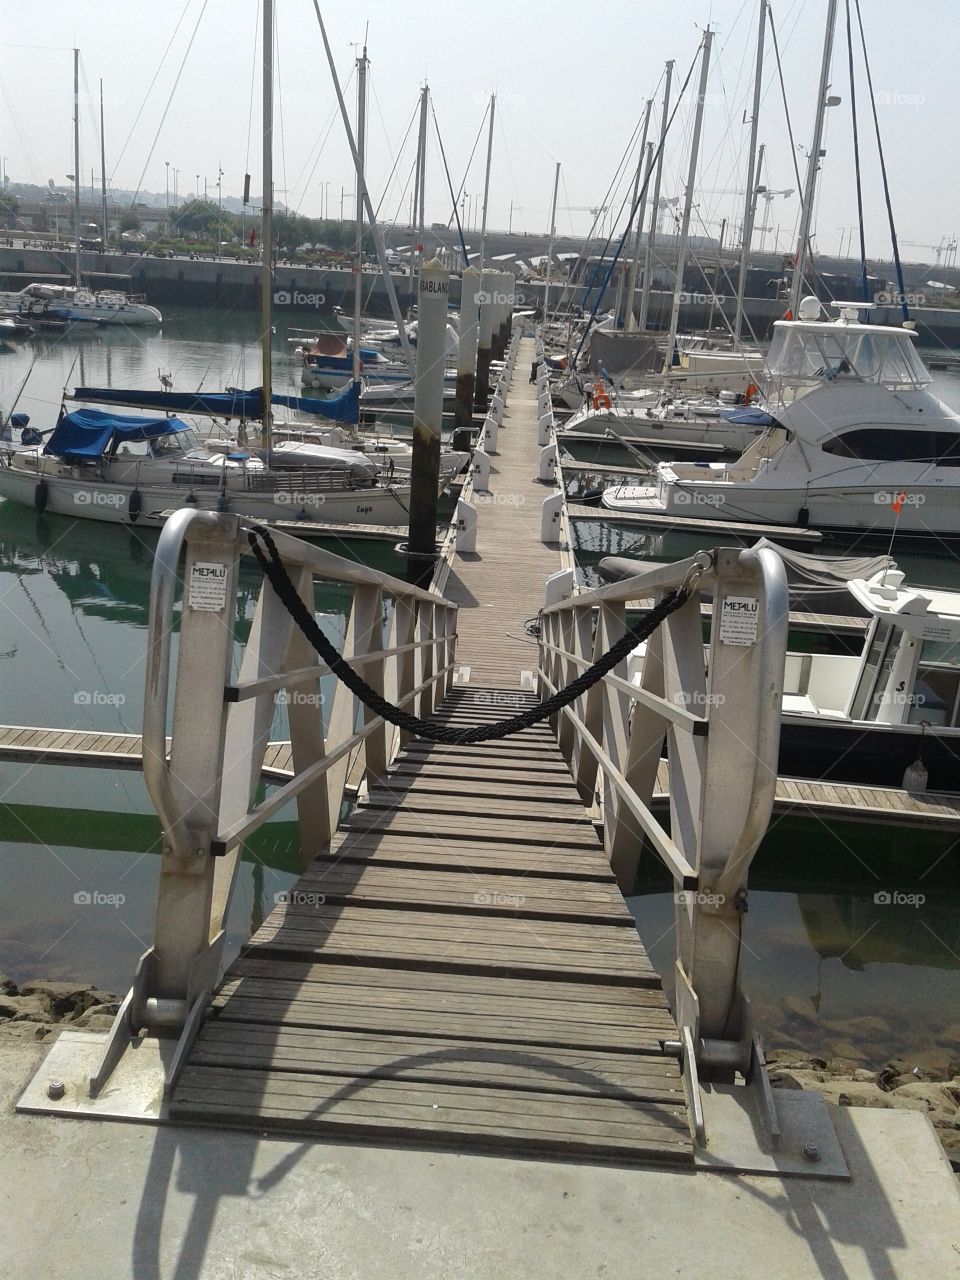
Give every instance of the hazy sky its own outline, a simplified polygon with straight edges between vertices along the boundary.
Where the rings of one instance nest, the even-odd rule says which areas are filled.
[[[716,30],[693,229],[716,236],[723,217],[740,220],[744,180],[758,0],[526,0],[487,0],[475,4],[371,0],[321,5],[348,100],[354,108],[353,50],[369,20],[370,88],[368,181],[378,202],[416,105],[421,81],[428,79],[455,186],[459,185],[491,91],[498,92],[489,224],[505,229],[513,200],[513,230],[546,230],[555,160],[563,162],[558,230],[583,234],[592,217],[568,207],[601,205],[648,96],[657,96],[664,60],[675,58],[675,94],[688,71],[706,22]],[[253,80],[259,0],[2,0],[0,7],[0,147],[11,180],[63,182],[72,169],[72,44],[82,49],[82,95],[105,82],[107,169],[116,185],[164,193],[167,161],[178,170],[181,200],[207,178],[212,195],[220,166],[225,194],[240,195],[246,169],[259,191],[259,83]],[[960,97],[955,55],[960,44],[960,0],[861,0],[900,239],[933,246],[960,230],[956,144]],[[330,213],[339,215],[341,187],[353,191],[353,176],[311,0],[277,0],[278,107],[275,182],[279,198],[305,213],[320,214],[324,190]],[[829,111],[816,233],[819,250],[833,253],[856,220],[844,6],[841,0],[831,87],[844,101]],[[772,0],[801,174],[810,140],[827,0]],[[759,140],[767,145],[765,181],[771,190],[797,187],[769,31]],[[868,92],[857,57],[868,252],[885,254],[888,244]],[[668,140],[664,193],[683,196],[696,73]],[[387,221],[408,209],[416,129],[412,129],[381,207]],[[447,221],[450,203],[431,121],[426,219]],[[771,201],[767,248],[779,226],[782,249],[791,241],[799,205],[798,195]],[[82,170],[87,184],[99,158],[93,106],[82,109]],[[465,183],[471,197],[483,190],[484,136]],[[933,261],[933,248],[904,245],[905,258]],[[619,209],[625,179],[608,202]]]

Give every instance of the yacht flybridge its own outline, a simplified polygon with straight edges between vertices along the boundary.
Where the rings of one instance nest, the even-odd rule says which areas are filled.
[[[349,449],[324,448],[308,460],[284,457],[285,466],[269,466],[251,450],[210,453],[187,423],[176,417],[124,416],[87,407],[61,416],[45,446],[0,448],[0,495],[38,510],[113,523],[160,526],[169,511],[186,505],[205,510],[230,511],[269,522],[292,520],[379,525],[403,523],[409,507],[410,481],[391,464]]]
[[[908,329],[860,323],[857,313],[870,309],[863,303],[841,303],[841,317],[831,322],[820,320],[820,302],[809,297],[801,304],[798,321],[777,321],[764,375],[766,427],[735,462],[660,463],[652,485],[621,485],[606,489],[602,501],[607,509],[702,519],[744,520],[842,530],[939,536],[960,535],[960,416],[929,392],[931,377],[915,349],[915,335]]]

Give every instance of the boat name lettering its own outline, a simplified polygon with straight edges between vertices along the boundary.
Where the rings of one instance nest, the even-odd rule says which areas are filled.
[[[421,278],[419,285],[419,290],[421,293],[444,294],[448,294],[448,281],[434,280],[430,278]]]
[[[727,596],[722,603],[719,630],[719,636],[721,643],[739,646],[751,646],[756,643],[758,630],[759,603],[757,597]]]
[[[226,606],[227,584],[227,567],[224,563],[210,562],[197,562],[191,566],[188,600],[189,608],[193,610],[220,611]]]

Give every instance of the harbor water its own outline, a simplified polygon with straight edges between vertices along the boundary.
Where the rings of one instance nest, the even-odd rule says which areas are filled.
[[[771,1041],[876,1064],[893,1055],[916,1055],[922,1045],[947,1055],[960,1042],[960,861],[954,836],[776,815],[751,874],[744,982],[761,1028]],[[161,831],[138,772],[5,763],[0,768],[0,969],[18,982],[37,976],[83,980],[110,990],[124,990],[152,934]],[[0,501],[0,723],[137,734],[140,730],[151,560],[155,533],[45,515]],[[7,412],[35,351],[39,356],[18,407],[40,431],[55,423],[64,383],[151,388],[168,372],[177,391],[260,385],[257,315],[170,309],[161,331],[93,331],[80,337],[19,346],[0,356],[0,406]],[[230,921],[231,948],[237,949],[295,877],[297,840],[292,811],[264,827],[245,854]],[[672,895],[651,859],[645,857],[631,906],[652,959],[669,985],[674,948]],[[697,549],[697,539],[581,525],[581,558],[589,568],[601,554],[633,554],[668,560]],[[912,580],[958,586],[957,560],[951,551],[898,553]],[[318,617],[335,642],[343,637],[348,593],[327,587],[316,595]],[[344,539],[330,548],[396,573],[401,565],[391,550]],[[281,329],[275,345],[274,385],[277,392],[296,392],[297,380]],[[258,574],[244,568],[235,622],[240,636],[252,617]],[[938,394],[960,408],[960,378],[938,374]],[[286,737],[285,716],[280,709],[271,736]]]

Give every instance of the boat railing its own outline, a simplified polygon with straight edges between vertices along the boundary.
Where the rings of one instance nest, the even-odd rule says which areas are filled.
[[[759,1110],[774,1137],[779,1133],[758,1037],[752,1027],[749,1002],[740,986],[749,865],[767,829],[775,795],[789,604],[786,579],[780,556],[768,549],[719,549],[599,589],[576,593],[543,609],[538,680],[542,700],[570,684],[626,634],[628,605],[686,587],[688,598],[647,639],[640,677],[630,680],[626,658],[551,721],[583,802],[592,808],[602,832],[605,854],[625,896],[633,893],[641,850],[646,847],[660,859],[673,880],[676,947],[676,1017],[682,1040],[670,1047],[682,1060],[699,1142],[705,1141],[699,1080],[739,1070],[759,1098]],[[713,596],[709,642],[704,643],[701,597],[706,590]],[[669,819],[659,816],[665,772]]]
[[[135,1034],[144,1029],[180,1036],[166,1069],[166,1088],[173,1087],[223,965],[226,920],[243,844],[270,818],[294,801],[298,808],[301,867],[332,846],[349,782],[358,787],[380,780],[405,738],[401,731],[360,703],[342,682],[325,679],[331,674],[265,578],[249,625],[237,613],[239,567],[258,523],[239,516],[180,509],[167,520],[158,540],[151,585],[142,742],[144,780],[161,822],[163,837],[154,940],[140,961],[89,1089],[96,1096]],[[315,584],[331,583],[351,594],[341,653],[371,687],[403,710],[428,718],[453,682],[457,608],[442,597],[274,530],[269,532],[283,565],[311,616],[315,616]],[[261,799],[257,798],[277,705],[283,704],[289,725],[291,778]],[[172,675],[175,633],[178,637],[175,680]],[[244,644],[237,640],[238,623],[248,634]]]

